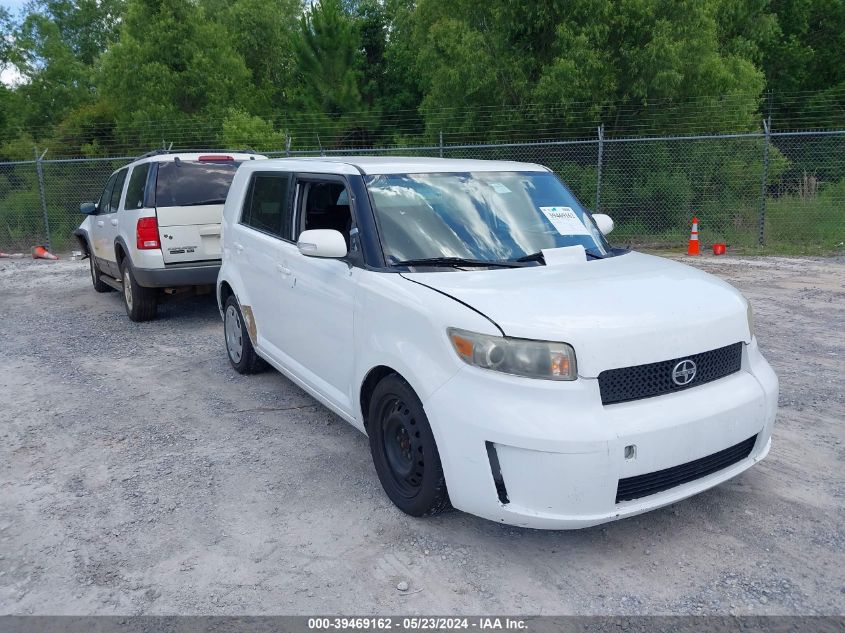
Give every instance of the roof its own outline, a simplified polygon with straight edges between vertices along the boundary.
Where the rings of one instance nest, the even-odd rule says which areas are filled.
[[[406,173],[492,172],[535,171],[550,171],[545,167],[537,164],[508,161],[504,161],[398,156],[321,156],[291,158],[271,159],[261,162],[261,170],[278,165],[297,170],[318,172],[351,174],[362,173],[369,175]]]

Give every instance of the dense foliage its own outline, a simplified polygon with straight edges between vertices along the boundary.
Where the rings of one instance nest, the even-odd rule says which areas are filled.
[[[772,114],[781,126],[843,124],[845,114],[845,0],[538,0],[531,3],[493,0],[324,0],[314,3],[297,0],[33,0],[20,16],[0,10],[0,64],[18,76],[13,85],[0,86],[0,153],[4,158],[29,157],[34,142],[68,154],[101,155],[170,143],[179,146],[225,142],[282,148],[288,135],[298,147],[404,144],[445,133],[452,138],[485,140],[589,134],[602,122],[610,135],[759,129],[761,117]]]

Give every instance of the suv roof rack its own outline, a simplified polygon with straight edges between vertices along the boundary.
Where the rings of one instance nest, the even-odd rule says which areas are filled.
[[[154,156],[181,153],[230,153],[257,154],[256,150],[251,148],[237,149],[213,149],[201,148],[197,149],[189,148],[183,148],[179,149],[158,149],[147,152],[135,158],[135,161]]]

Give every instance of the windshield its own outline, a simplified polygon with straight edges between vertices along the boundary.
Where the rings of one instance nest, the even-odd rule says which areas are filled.
[[[395,264],[401,261],[448,257],[487,261],[517,260],[545,249],[578,245],[598,256],[606,255],[609,247],[587,213],[573,195],[551,172],[474,172],[470,173],[399,174],[369,176],[366,180],[379,225],[382,246],[388,263]]]
[[[193,206],[205,204],[222,204],[225,200],[232,181],[240,163],[236,161],[218,162],[197,162],[180,160],[159,163],[156,187],[156,207]]]

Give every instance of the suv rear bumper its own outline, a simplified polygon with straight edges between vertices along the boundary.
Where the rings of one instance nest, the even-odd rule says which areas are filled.
[[[158,288],[200,285],[215,285],[220,267],[220,262],[199,263],[195,263],[166,265],[162,268],[151,269],[147,268],[132,268],[135,278],[141,286]]]

